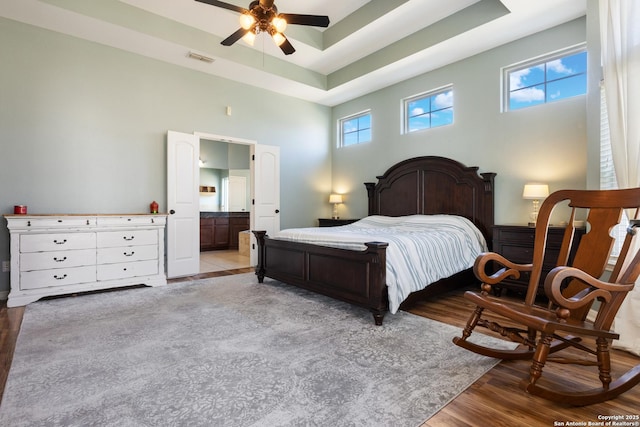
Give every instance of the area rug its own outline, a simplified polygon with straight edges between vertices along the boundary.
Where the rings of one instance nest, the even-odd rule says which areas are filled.
[[[419,426],[496,364],[497,360],[483,357],[454,346],[450,340],[460,329],[403,312],[385,317],[384,326],[375,326],[371,314],[366,310],[270,280],[260,285],[252,273],[173,284],[157,288],[139,288],[35,302],[27,307],[0,410],[0,425],[7,426],[334,426]],[[487,344],[508,343],[478,335],[476,339]]]

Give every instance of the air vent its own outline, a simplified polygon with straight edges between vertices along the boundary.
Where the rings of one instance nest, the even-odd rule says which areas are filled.
[[[187,56],[194,59],[204,62],[209,63],[213,63],[215,60],[213,58],[197,53],[190,51]]]

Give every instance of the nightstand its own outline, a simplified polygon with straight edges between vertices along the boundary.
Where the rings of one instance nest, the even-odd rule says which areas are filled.
[[[344,219],[340,218],[336,219],[330,218],[320,218],[318,219],[319,225],[320,227],[324,227],[339,226],[350,224],[354,222],[358,221],[358,219]]]
[[[512,262],[522,264],[531,263],[533,258],[533,252],[535,228],[525,225],[494,225],[493,230],[493,251],[500,254]],[[547,243],[541,279],[538,288],[537,295],[544,295],[544,280],[549,271],[555,267],[564,233],[565,227],[549,227]],[[521,273],[520,279],[507,279],[494,287],[498,293],[504,288],[520,293],[526,293],[529,280],[529,273]],[[585,234],[585,227],[576,229],[569,261],[571,264],[581,236]]]

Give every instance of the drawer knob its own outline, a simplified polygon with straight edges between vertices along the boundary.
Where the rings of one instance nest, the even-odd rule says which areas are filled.
[[[64,274],[60,276],[58,275],[54,275],[54,278],[57,280],[61,280],[66,278],[67,276],[67,274]]]
[[[134,253],[136,252],[132,251],[129,253],[125,252],[123,253],[125,257],[126,256],[129,257],[134,255]]]
[[[67,239],[64,239],[60,241],[56,239],[55,238],[53,242],[58,245],[61,245],[66,243],[67,241]]]
[[[66,256],[62,258],[55,257],[53,258],[55,262],[62,262],[66,260],[67,258]]]
[[[127,237],[129,236],[124,236],[123,239],[127,241],[129,241],[133,240],[135,236]]]

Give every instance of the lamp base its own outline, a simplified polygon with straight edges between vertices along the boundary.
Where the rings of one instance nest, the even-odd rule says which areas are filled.
[[[536,203],[535,202],[539,202],[536,200],[534,200],[534,210],[530,213],[530,218],[528,224],[530,226],[531,226],[535,227],[537,222],[538,214],[538,204]]]

